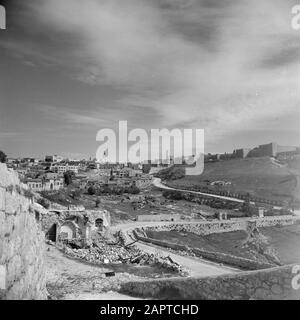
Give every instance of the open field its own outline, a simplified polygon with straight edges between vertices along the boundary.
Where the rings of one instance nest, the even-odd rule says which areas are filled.
[[[160,240],[189,246],[190,247],[202,249],[209,251],[231,254],[237,256],[265,261],[265,257],[263,252],[255,246],[250,245],[246,245],[247,235],[246,231],[237,231],[201,236],[186,232],[168,231],[148,231],[147,232],[148,237]],[[267,247],[272,249],[283,265],[284,264],[292,264],[300,262],[300,250],[299,246],[300,240],[300,223],[295,223],[294,225],[277,227],[260,228],[261,235],[265,238],[264,245]]]
[[[269,262],[266,258],[263,253],[259,252],[254,246],[245,245],[248,234],[244,231],[240,231],[219,233],[202,236],[187,232],[167,231],[161,231],[157,232],[148,230],[147,233],[148,237],[160,240],[183,245],[187,245],[189,247],[202,249],[213,252],[216,252],[234,255],[240,257],[251,259],[263,262]]]

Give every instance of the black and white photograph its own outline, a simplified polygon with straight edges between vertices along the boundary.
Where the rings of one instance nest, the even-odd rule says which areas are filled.
[[[45,309],[66,300],[94,301],[95,314],[85,317],[89,319],[103,319],[189,315],[199,319],[201,304],[208,300],[300,300],[300,0],[12,0],[0,1],[0,300],[46,300]]]

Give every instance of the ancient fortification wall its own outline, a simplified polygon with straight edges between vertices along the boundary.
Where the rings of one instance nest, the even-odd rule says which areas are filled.
[[[245,300],[252,299],[300,299],[300,289],[296,290],[292,288],[292,279],[296,276],[292,271],[294,265],[273,268],[257,271],[252,271],[220,276],[200,278],[179,278],[161,279],[144,281],[128,282],[123,284],[121,288],[121,292],[144,298],[169,299],[187,299],[204,300],[208,299],[215,300],[226,300],[241,299]]]
[[[30,192],[21,185],[17,175],[12,171],[7,169],[6,165],[0,163],[0,266],[2,271],[5,270],[6,275],[1,274],[2,279],[1,283],[5,283],[5,288],[0,289],[0,299],[46,299],[45,275],[44,270],[44,235],[41,230],[39,224],[39,214],[34,210],[30,196]]]

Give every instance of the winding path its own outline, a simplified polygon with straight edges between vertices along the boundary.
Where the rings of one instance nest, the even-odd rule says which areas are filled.
[[[239,270],[234,268],[216,263],[203,259],[186,256],[181,255],[170,251],[162,247],[151,244],[145,243],[139,241],[134,243],[139,249],[145,252],[150,253],[158,254],[164,256],[170,256],[171,259],[183,267],[188,270],[191,276],[196,276],[201,277],[218,275],[238,272]],[[125,242],[128,243],[132,243],[133,239],[129,235],[135,228],[146,227],[161,226],[163,225],[174,224],[174,222],[134,222],[136,223],[121,224],[115,226],[111,228],[115,232],[120,230],[123,231],[126,237]],[[177,222],[175,223],[187,224],[200,223],[198,222]]]
[[[237,198],[224,196],[207,193],[203,193],[203,192],[180,189],[169,187],[165,185],[162,183],[160,178],[153,178],[153,185],[161,189],[178,191],[195,194],[203,195],[211,197],[225,200],[229,200],[235,202],[242,203],[245,201]],[[293,213],[298,216],[300,216],[300,209],[295,209]],[[274,208],[278,210],[282,209],[282,207],[278,206],[273,206]],[[251,204],[255,204],[255,202],[250,202]]]
[[[195,258],[181,255],[171,252],[165,248],[160,247],[155,245],[138,241],[134,244],[143,251],[150,253],[158,253],[162,255],[169,255],[173,260],[181,265],[190,271],[191,276],[210,276],[223,274],[228,273],[234,273],[240,270],[231,267],[222,265],[203,259]],[[173,224],[174,222],[133,222],[135,223],[121,224],[111,228],[115,231],[122,230],[127,237],[126,242],[129,243],[134,240],[129,236],[133,229],[143,227],[147,227],[160,226],[164,225]],[[240,199],[229,197],[223,196],[204,193],[195,191],[191,191],[182,189],[177,189],[169,187],[163,184],[159,178],[154,178],[152,184],[161,189],[180,191],[209,196],[216,198],[233,201],[241,203],[245,201]],[[195,222],[189,221],[191,222],[176,222],[182,224],[188,224],[199,223],[199,221]],[[210,223],[205,221],[200,222],[203,223]],[[246,220],[250,218],[244,218]],[[274,207],[277,208],[281,207]]]
[[[218,195],[207,193],[200,192],[198,191],[194,191],[182,189],[169,187],[165,185],[162,183],[160,178],[153,178],[153,185],[158,188],[167,190],[171,190],[184,192],[189,193],[202,195],[209,196],[215,198],[226,200],[242,203],[245,201],[237,198],[236,198]]]

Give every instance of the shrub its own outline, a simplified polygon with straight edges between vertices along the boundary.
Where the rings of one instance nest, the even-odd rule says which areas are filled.
[[[102,202],[98,199],[95,201],[95,207],[98,208],[100,203]]]
[[[134,194],[139,194],[140,193],[140,189],[139,188],[135,186],[132,186],[126,190],[127,193]]]
[[[68,171],[64,173],[64,181],[67,186],[71,184],[72,184],[73,178],[75,175],[76,174],[72,171]]]
[[[3,151],[0,150],[0,163],[6,163],[7,156],[6,155]]]
[[[79,198],[80,198],[81,194],[80,189],[79,191],[78,189],[73,191],[68,195],[74,200],[75,200]]]
[[[10,185],[6,187],[6,191],[12,193],[14,189],[14,185],[10,184],[12,185]]]
[[[34,194],[31,190],[27,189],[23,189],[23,193],[25,197],[30,199],[34,197]]]
[[[180,200],[184,199],[184,197],[182,193],[183,192],[170,190],[166,190],[164,191],[163,192],[163,196],[166,198],[174,200]]]
[[[37,200],[37,204],[38,203],[46,209],[49,209],[50,205],[44,198],[41,198]]]
[[[89,195],[95,195],[96,191],[94,187],[92,186],[90,186],[87,191]]]

